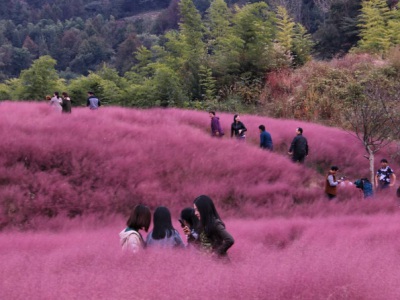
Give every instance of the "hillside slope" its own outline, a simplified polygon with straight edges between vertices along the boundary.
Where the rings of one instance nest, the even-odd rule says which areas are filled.
[[[162,204],[171,208],[176,215],[182,207],[190,206],[194,198],[201,194],[209,194],[227,216],[248,217],[288,216],[298,213],[308,215],[331,214],[323,194],[323,177],[330,164],[337,164],[341,169],[340,173],[355,179],[368,174],[368,164],[363,156],[364,150],[356,139],[349,134],[338,129],[291,120],[279,120],[256,116],[243,115],[242,120],[248,129],[247,143],[240,143],[230,138],[229,129],[233,116],[225,114],[219,115],[226,134],[222,140],[209,137],[209,115],[205,112],[170,109],[137,110],[112,107],[103,108],[95,112],[82,108],[76,108],[71,115],[61,115],[53,111],[45,104],[4,102],[0,106],[0,225],[34,226],[34,219],[42,217],[121,214],[125,215],[136,203],[145,203],[152,208]],[[310,153],[305,166],[293,164],[287,156],[287,150],[298,126],[302,126],[310,146]],[[360,210],[377,212],[381,210],[393,210],[393,202],[389,196],[386,202],[362,204],[357,201],[343,202],[341,210],[345,213]],[[258,148],[258,127],[263,123],[272,134],[275,150],[272,154]],[[342,190],[339,200],[361,199],[357,190]],[[396,171],[398,165],[391,164]]]

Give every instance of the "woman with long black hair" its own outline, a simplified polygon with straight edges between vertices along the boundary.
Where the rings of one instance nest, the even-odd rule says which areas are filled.
[[[240,116],[236,114],[235,113],[233,120],[233,122],[231,126],[231,137],[235,136],[237,139],[241,140],[245,140],[245,133],[247,130],[247,129],[244,124],[240,121]]]
[[[184,245],[182,240],[177,230],[175,230],[172,224],[170,211],[167,207],[161,206],[156,208],[153,217],[153,230],[148,234],[146,243],[148,247],[157,246],[165,248],[183,247]]]
[[[201,195],[194,200],[194,206],[195,214],[198,218],[200,222],[198,229],[199,236],[198,240],[200,245],[200,248],[208,252],[214,253],[221,257],[226,256],[227,254],[227,250],[234,244],[234,240],[227,230],[217,211],[211,198],[205,195]]]

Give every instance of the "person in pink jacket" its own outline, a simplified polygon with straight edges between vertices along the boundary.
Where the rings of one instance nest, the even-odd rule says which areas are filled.
[[[151,222],[151,213],[149,208],[145,205],[139,204],[133,209],[129,218],[127,222],[127,227],[119,233],[120,241],[121,246],[124,251],[135,253],[139,252],[141,249],[145,248],[145,243],[139,231],[144,229],[147,233]]]

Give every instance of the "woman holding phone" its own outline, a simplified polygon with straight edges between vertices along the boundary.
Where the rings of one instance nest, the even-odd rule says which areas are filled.
[[[201,195],[194,200],[194,211],[199,220],[198,232],[199,234],[198,242],[202,250],[218,255],[218,257],[227,257],[227,251],[234,243],[234,239],[226,229],[225,226],[218,213],[211,198],[205,195]]]

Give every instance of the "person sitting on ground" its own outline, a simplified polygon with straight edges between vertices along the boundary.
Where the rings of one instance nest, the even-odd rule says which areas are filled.
[[[122,249],[132,253],[136,253],[145,247],[145,243],[139,231],[144,229],[147,233],[151,222],[151,213],[149,208],[145,205],[139,204],[133,209],[127,222],[127,227],[119,233],[120,238],[120,242]]]
[[[199,222],[198,218],[196,217],[194,209],[190,207],[189,207],[182,210],[180,216],[180,220],[182,228],[184,233],[187,237],[188,244],[194,243],[194,242],[198,240],[198,233],[196,232],[196,228],[198,228]]]
[[[147,246],[150,247],[159,246],[157,247],[167,248],[184,247],[183,242],[177,230],[172,226],[171,216],[169,208],[162,206],[156,208],[153,218],[153,230],[148,234],[147,239]]]
[[[245,133],[247,130],[247,129],[244,124],[240,121],[240,116],[236,114],[233,119],[234,121],[231,126],[231,139],[234,135],[238,140],[245,140]]]
[[[339,169],[337,166],[332,166],[330,169],[325,181],[325,192],[330,200],[335,198],[337,194],[337,186],[340,184],[341,180],[337,180],[336,182],[336,174]]]
[[[234,240],[227,230],[217,211],[211,198],[205,195],[201,195],[194,200],[194,206],[195,214],[198,218],[200,222],[198,228],[199,237],[198,242],[200,244],[200,248],[206,252],[214,253],[220,257],[227,256],[227,250],[234,244]]]

